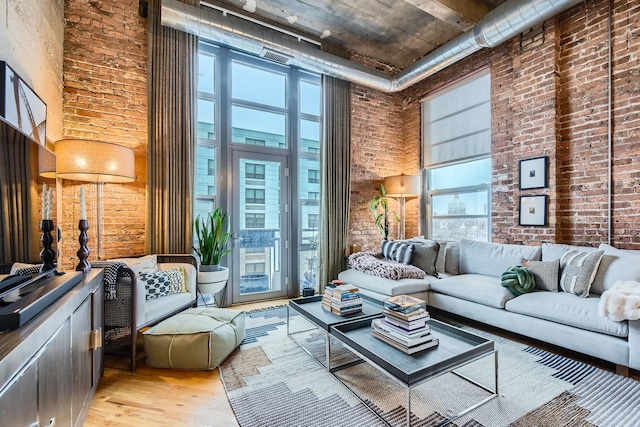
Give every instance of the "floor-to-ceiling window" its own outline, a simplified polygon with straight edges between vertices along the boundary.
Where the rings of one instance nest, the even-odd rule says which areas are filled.
[[[491,132],[490,83],[490,73],[488,68],[471,75],[454,84],[428,95],[422,102],[422,123],[423,153],[426,182],[426,231],[430,238],[442,241],[468,239],[490,241]]]
[[[218,205],[228,210],[233,221],[233,253],[227,261],[232,270],[233,303],[297,294],[301,287],[316,284],[319,201],[320,78],[297,69],[201,42],[198,105],[198,139],[196,182],[196,214],[205,214]]]

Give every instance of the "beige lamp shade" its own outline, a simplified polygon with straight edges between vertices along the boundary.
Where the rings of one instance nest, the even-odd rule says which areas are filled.
[[[420,181],[419,176],[405,175],[399,175],[397,176],[392,176],[384,178],[384,185],[386,189],[386,197],[402,197],[406,198],[415,197],[420,194]]]
[[[45,178],[56,178],[56,158],[54,154],[47,149],[43,147],[38,147],[38,167],[39,175]]]
[[[135,181],[135,171],[134,152],[131,148],[107,142],[92,140],[66,139],[55,142],[55,151],[57,159],[57,176],[64,179],[92,182],[109,183],[123,183]]]

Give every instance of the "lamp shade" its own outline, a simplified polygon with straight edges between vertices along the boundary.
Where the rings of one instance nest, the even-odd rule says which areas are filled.
[[[39,175],[45,178],[56,178],[56,159],[55,155],[44,147],[38,147],[38,165]]]
[[[420,193],[420,181],[419,176],[407,175],[400,175],[396,176],[392,176],[384,178],[384,185],[387,192],[386,197],[403,197],[405,198],[418,196]]]
[[[131,148],[107,142],[92,140],[66,139],[55,142],[55,151],[57,159],[57,176],[64,179],[93,182],[108,183],[121,183],[132,182],[135,178],[135,171],[134,152]]]

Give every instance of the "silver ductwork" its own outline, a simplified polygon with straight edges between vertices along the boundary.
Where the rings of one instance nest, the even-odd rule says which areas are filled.
[[[494,47],[530,28],[583,1],[584,0],[509,0],[490,12],[473,28],[427,55],[393,77],[320,50],[315,46],[299,39],[273,30],[264,28],[235,16],[214,10],[188,5],[177,0],[162,0],[162,25],[196,35],[210,41],[228,46],[245,52],[261,55],[265,50],[282,54],[290,59],[288,63],[307,70],[346,80],[385,92],[395,92],[403,90],[456,62],[485,47]]]

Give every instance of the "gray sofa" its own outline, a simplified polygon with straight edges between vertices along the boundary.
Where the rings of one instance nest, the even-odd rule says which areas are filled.
[[[624,374],[628,367],[640,370],[640,320],[613,321],[598,314],[598,305],[601,294],[619,280],[640,281],[640,251],[625,251],[603,244],[596,248],[544,243],[540,246],[512,245],[463,240],[441,244],[435,264],[437,276],[429,275],[422,279],[404,279],[394,280],[374,276],[351,268],[338,274],[341,280],[358,286],[362,294],[380,300],[393,295],[407,294],[426,300],[429,306],[506,330],[615,363]],[[523,259],[542,261],[541,265],[547,265],[561,258],[568,251],[586,252],[603,251],[587,297],[581,297],[570,292],[542,290],[515,296],[501,285],[501,275],[509,266],[521,264]],[[420,245],[422,239],[412,239],[404,242]],[[416,256],[421,256],[421,252],[416,250]],[[556,274],[558,280],[562,271]]]

